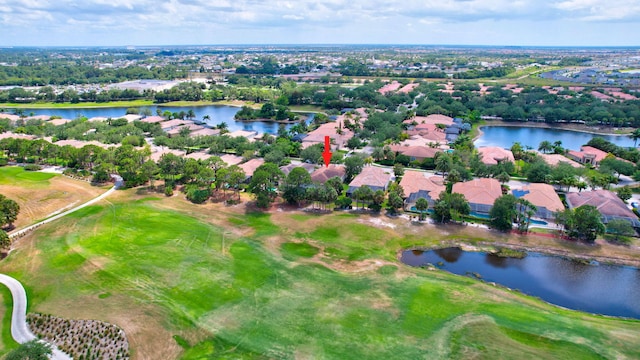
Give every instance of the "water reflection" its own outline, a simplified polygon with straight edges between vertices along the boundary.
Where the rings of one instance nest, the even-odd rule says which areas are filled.
[[[640,270],[631,267],[608,265],[592,265],[555,256],[550,256],[538,253],[530,253],[524,258],[506,258],[479,252],[466,252],[458,248],[449,248],[429,251],[403,251],[401,258],[402,262],[412,266],[437,265],[443,269],[452,273],[462,275],[473,273],[480,274],[483,280],[500,284],[540,298],[550,303],[573,309],[607,315],[640,318]]]
[[[451,247],[453,248],[447,248],[434,250],[435,253],[447,262],[449,263],[453,263],[457,262],[464,252],[463,253],[462,249],[455,247]]]

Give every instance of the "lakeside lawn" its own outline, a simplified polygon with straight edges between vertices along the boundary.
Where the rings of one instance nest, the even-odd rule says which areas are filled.
[[[198,208],[179,199],[136,196],[131,189],[105,204],[89,206],[22,239],[9,257],[0,263],[0,269],[23,282],[29,295],[29,311],[38,311],[71,318],[93,318],[115,323],[125,329],[135,358],[333,358],[337,359],[434,358],[547,358],[637,358],[640,354],[640,322],[600,317],[553,307],[540,301],[472,279],[440,272],[405,267],[394,258],[397,251],[409,244],[435,242],[448,236],[418,228],[414,235],[397,232],[389,226],[372,226],[382,220],[365,216],[337,213],[324,215],[278,212],[272,214],[254,213],[212,204]]]

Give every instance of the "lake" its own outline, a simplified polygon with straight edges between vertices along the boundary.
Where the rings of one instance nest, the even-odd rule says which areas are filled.
[[[205,115],[208,115],[211,119],[205,123],[212,127],[222,122],[226,122],[230,131],[242,130],[255,131],[262,133],[276,134],[278,130],[279,124],[272,122],[264,122],[260,121],[252,122],[247,122],[235,121],[234,116],[241,108],[221,105],[211,105],[207,106],[162,107],[154,106],[137,107],[140,109],[149,108],[154,116],[158,107],[162,111],[176,112],[193,110],[197,120],[202,120]],[[98,117],[108,117],[115,118],[123,116],[126,114],[127,107],[108,107],[104,108],[66,108],[44,109],[24,109],[24,114],[47,115],[58,116],[68,119],[74,119],[80,116],[86,116],[87,118]],[[289,128],[293,125],[288,123],[285,127]]]
[[[592,313],[640,319],[640,270],[632,267],[600,264],[596,265],[585,264],[561,257],[529,252],[525,258],[506,258],[482,252],[466,252],[457,247],[426,251],[409,250],[402,252],[401,261],[407,265],[420,266],[431,264],[449,272],[460,275],[479,274],[484,281],[494,282],[532,296],[538,297],[547,302],[567,308]]]
[[[476,147],[483,146],[496,146],[504,148],[510,148],[514,142],[519,142],[523,147],[528,146],[537,150],[540,143],[546,140],[552,142],[561,141],[564,148],[574,150],[579,150],[581,146],[585,144],[594,137],[601,137],[619,146],[630,147],[634,147],[634,141],[628,136],[600,135],[566,130],[543,128],[495,126],[485,126],[481,128],[483,135],[478,139],[474,143]]]

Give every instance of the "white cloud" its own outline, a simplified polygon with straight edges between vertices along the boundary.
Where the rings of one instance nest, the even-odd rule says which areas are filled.
[[[260,34],[251,32],[284,29],[280,39],[270,35],[271,42],[288,42],[290,36],[301,42],[306,38],[322,42],[342,42],[360,38],[370,42],[393,40],[394,36],[404,39],[401,24],[411,24],[416,31],[443,33],[443,24],[451,24],[451,31],[457,35],[457,28],[478,26],[500,28],[501,24],[523,22],[557,27],[560,21],[569,21],[575,25],[585,23],[598,24],[602,22],[625,22],[637,27],[640,22],[640,0],[407,0],[401,1],[381,0],[130,0],[0,0],[0,28],[19,36],[23,32],[40,33],[43,39],[50,37],[72,44],[74,40],[55,35],[73,33],[80,25],[83,32],[101,34],[108,26],[118,26],[111,31],[121,33],[121,39],[129,39],[123,34],[136,32],[135,38],[146,38],[159,43],[158,34],[170,29],[173,41],[181,35],[185,37],[182,43],[190,43],[193,36],[204,36],[204,41],[216,42],[224,32],[224,40],[255,38],[260,39]],[[21,40],[13,36],[2,37],[0,45]],[[637,42],[629,37],[630,42]]]

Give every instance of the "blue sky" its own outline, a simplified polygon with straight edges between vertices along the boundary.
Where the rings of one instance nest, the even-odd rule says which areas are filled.
[[[126,0],[0,0],[0,46],[87,46],[223,44],[428,44],[566,46],[640,46],[640,0],[409,0],[401,1],[367,0]]]

